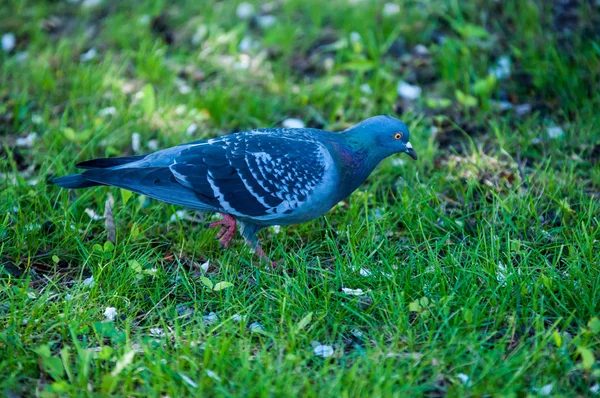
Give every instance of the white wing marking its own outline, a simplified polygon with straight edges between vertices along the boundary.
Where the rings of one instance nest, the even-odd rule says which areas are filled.
[[[237,212],[231,207],[230,203],[225,200],[223,195],[220,191],[219,187],[214,183],[214,178],[211,172],[208,170],[207,176],[207,180],[212,188],[214,197],[218,200],[221,207],[229,213],[239,215],[241,214]]]

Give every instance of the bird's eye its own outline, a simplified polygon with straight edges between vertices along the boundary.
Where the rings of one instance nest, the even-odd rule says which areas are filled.
[[[394,139],[397,140],[401,139],[403,136],[403,134],[399,132],[394,135]]]

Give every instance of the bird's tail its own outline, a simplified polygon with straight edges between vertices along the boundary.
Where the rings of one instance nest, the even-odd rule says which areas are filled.
[[[86,188],[96,186],[103,185],[103,184],[96,182],[88,180],[81,175],[83,174],[72,174],[65,176],[51,179],[49,182],[55,185],[59,186],[63,188],[74,189]]]
[[[86,169],[110,169],[114,167],[122,166],[142,159],[147,155],[140,155],[138,156],[131,156],[112,158],[99,158],[83,162],[76,165],[77,168]],[[95,186],[106,185],[99,182],[91,181],[83,176],[83,174],[73,174],[62,177],[52,179],[48,182],[63,188],[74,189],[86,188]]]

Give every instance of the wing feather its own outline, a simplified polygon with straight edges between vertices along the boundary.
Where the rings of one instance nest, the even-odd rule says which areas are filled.
[[[323,146],[310,136],[297,137],[279,129],[280,134],[259,132],[254,131],[236,134],[188,146],[182,150],[169,167],[177,181],[191,189],[214,206],[218,206],[223,211],[239,216],[259,218],[264,217],[272,217],[279,213],[287,214],[302,205],[314,189],[323,179],[327,167],[323,157]]]

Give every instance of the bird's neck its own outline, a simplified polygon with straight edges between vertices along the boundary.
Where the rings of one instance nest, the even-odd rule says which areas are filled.
[[[346,133],[340,133],[337,140],[332,142],[333,148],[336,154],[342,181],[341,192],[344,198],[349,195],[363,183],[382,160],[373,149],[365,145]]]

